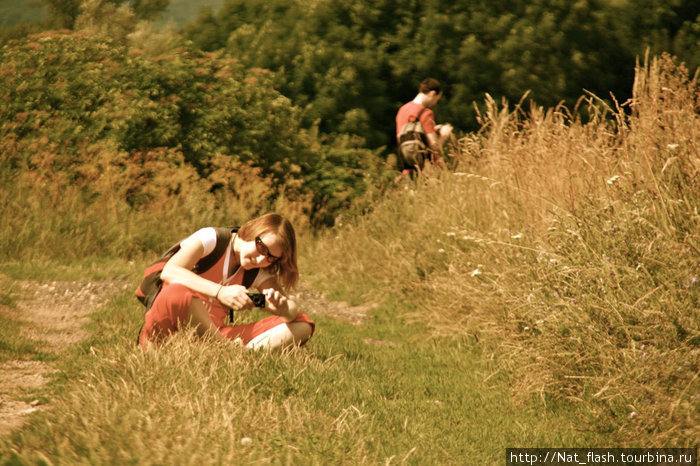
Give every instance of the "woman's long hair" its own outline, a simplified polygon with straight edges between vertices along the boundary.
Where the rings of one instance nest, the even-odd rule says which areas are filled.
[[[269,213],[248,221],[242,226],[237,233],[240,238],[246,241],[254,241],[256,236],[262,236],[269,233],[277,235],[282,244],[284,252],[280,260],[265,268],[277,276],[282,286],[286,289],[290,289],[294,287],[298,281],[299,275],[297,264],[296,236],[295,231],[290,221],[281,215],[274,213]]]

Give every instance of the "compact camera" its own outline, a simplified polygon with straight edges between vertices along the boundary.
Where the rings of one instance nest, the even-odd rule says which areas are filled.
[[[260,308],[264,308],[266,304],[265,297],[265,295],[261,293],[248,293],[248,295],[253,302],[255,306],[256,307]]]

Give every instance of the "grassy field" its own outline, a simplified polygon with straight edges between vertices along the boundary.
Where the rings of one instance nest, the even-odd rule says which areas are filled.
[[[222,464],[263,462],[305,464],[377,464],[381,463],[500,464],[507,447],[541,445],[583,446],[603,443],[603,438],[576,429],[588,413],[562,404],[547,405],[539,400],[516,404],[509,394],[509,380],[488,351],[471,337],[432,338],[422,325],[405,323],[406,304],[386,300],[366,318],[365,324],[353,325],[331,317],[317,316],[318,332],[306,348],[288,353],[251,353],[210,342],[194,342],[191,335],[182,335],[157,350],[142,355],[132,344],[142,312],[130,291],[123,292],[92,315],[91,338],[60,356],[60,375],[45,389],[44,398],[50,409],[34,415],[22,430],[0,440],[0,456],[11,464],[35,464],[43,460],[50,464],[180,464],[209,463]]]
[[[307,309],[317,322],[317,333],[305,348],[287,353],[252,353],[181,334],[144,355],[132,344],[143,312],[131,294],[145,262],[112,259],[1,265],[2,335],[12,335],[0,354],[5,359],[44,359],[57,370],[49,384],[23,395],[41,402],[24,426],[0,438],[0,462],[11,464],[218,464],[237,463],[316,464],[504,464],[506,447],[693,447],[700,436],[700,213],[700,137],[698,80],[664,56],[639,66],[632,101],[613,109],[594,97],[580,103],[584,119],[563,108],[513,107],[487,100],[487,111],[480,115],[483,130],[460,139],[455,148],[456,171],[429,170],[423,178],[383,190],[367,210],[341,218],[332,230],[302,237],[301,264],[305,287],[328,295]],[[46,357],[42,343],[12,331],[27,326],[18,312],[24,299],[16,284],[111,279],[118,276],[129,284],[92,312],[85,340]],[[372,309],[360,323],[348,323],[337,310],[339,301]]]

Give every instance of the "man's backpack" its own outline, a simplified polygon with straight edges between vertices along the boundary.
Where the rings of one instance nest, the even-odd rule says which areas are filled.
[[[410,117],[408,123],[404,124],[399,133],[398,138],[398,151],[405,168],[418,168],[422,169],[425,161],[429,156],[429,151],[427,141],[427,137],[420,121],[420,116],[426,108],[424,106],[414,118]]]
[[[168,260],[176,253],[180,250],[180,241],[169,249],[157,260],[147,267],[144,273],[144,278],[135,293],[138,300],[146,307],[146,311],[150,309],[162,287],[163,283],[160,277],[163,269]],[[192,271],[198,274],[204,273],[216,264],[225,252],[233,234],[237,232],[239,228],[216,227],[216,244],[214,250],[209,254],[199,260]],[[257,275],[259,269],[245,270],[243,281],[243,285],[247,288],[251,286]]]

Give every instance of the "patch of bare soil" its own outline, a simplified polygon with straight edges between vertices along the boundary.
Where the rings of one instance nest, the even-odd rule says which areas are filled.
[[[127,281],[121,279],[101,281],[56,281],[41,283],[26,281],[17,282],[20,299],[15,309],[4,310],[8,314],[24,322],[21,331],[23,337],[40,342],[40,349],[44,352],[59,355],[70,346],[79,342],[87,335],[83,327],[90,313],[106,304],[112,296],[130,286]],[[37,361],[23,361],[17,360],[0,364],[0,435],[4,435],[21,426],[27,414],[47,407],[36,400],[26,401],[27,394],[35,392],[45,384],[51,373],[56,372],[49,363]]]
[[[353,325],[359,325],[364,323],[369,312],[378,306],[375,302],[357,306],[352,306],[345,302],[327,301],[325,294],[302,286],[296,294],[291,297],[302,306],[302,312],[307,312],[312,314],[328,316],[332,317]]]
[[[329,301],[326,297],[324,293],[309,289],[302,284],[298,292],[293,297],[302,307],[302,312],[307,312],[311,314],[328,316],[352,325],[360,325],[365,323],[369,312],[378,307],[377,303],[369,303],[357,306],[352,306],[343,301]],[[365,338],[361,341],[367,345],[382,347],[394,347],[399,345],[395,342],[385,340],[370,338]]]

